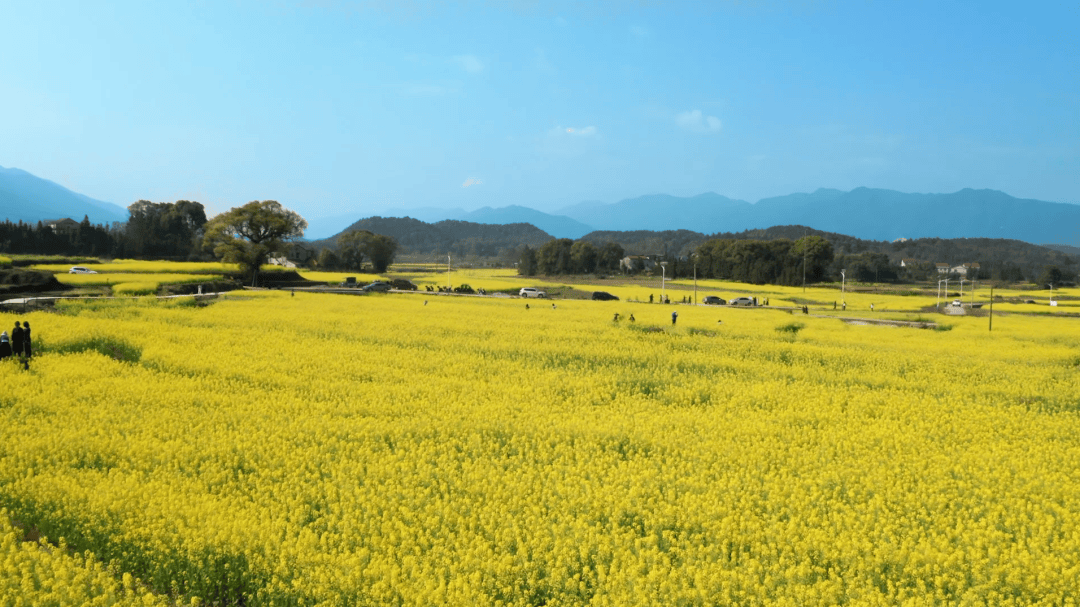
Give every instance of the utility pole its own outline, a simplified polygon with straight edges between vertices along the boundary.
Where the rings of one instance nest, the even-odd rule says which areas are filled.
[[[696,306],[698,305],[698,254],[693,254],[693,305]]]
[[[989,327],[989,331],[992,332],[993,307],[994,296],[993,293],[993,285],[991,285],[990,296],[990,304]]]
[[[803,247],[802,277],[803,287],[803,292],[805,295],[806,289],[806,269],[807,249],[806,230],[804,230]]]

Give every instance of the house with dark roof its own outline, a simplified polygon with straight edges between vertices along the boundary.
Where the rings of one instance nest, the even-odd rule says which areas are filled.
[[[647,256],[635,255],[631,255],[620,260],[620,270],[626,273],[631,273],[641,271],[651,271],[656,267],[656,263]]]
[[[43,221],[42,223],[53,230],[57,234],[71,234],[77,231],[80,225],[80,223],[69,218],[62,218],[62,219]]]

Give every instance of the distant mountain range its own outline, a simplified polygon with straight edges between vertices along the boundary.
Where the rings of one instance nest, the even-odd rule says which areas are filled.
[[[21,169],[0,167],[0,220],[9,219],[14,222],[21,221],[35,223],[39,221],[70,218],[80,222],[87,215],[93,224],[105,224],[117,221],[126,221],[130,215],[126,209],[111,203],[96,200],[74,192],[55,183],[35,176]]]
[[[965,189],[951,194],[913,194],[881,189],[857,188],[848,192],[830,189],[763,199],[754,204],[710,192],[687,198],[656,193],[613,203],[583,202],[548,213],[517,205],[474,210],[426,208],[381,210],[382,217],[407,217],[429,223],[451,220],[491,225],[530,224],[555,237],[578,239],[593,231],[676,230],[686,229],[705,234],[733,232],[796,224],[870,240],[894,240],[900,238],[1007,238],[1038,244],[1050,243],[1080,247],[1080,205],[1016,198],[999,191]],[[69,217],[78,221],[86,214],[95,223],[127,220],[128,214],[125,208],[81,195],[21,170],[0,167],[0,219],[32,221]],[[328,238],[364,217],[357,215],[309,218],[308,239]]]
[[[420,209],[395,212],[430,222],[451,218],[481,223],[530,223],[555,236],[577,239],[592,231],[676,230],[687,229],[702,233],[736,232],[792,224],[806,225],[823,231],[847,234],[869,240],[934,237],[947,238],[981,237],[1014,239],[1034,243],[1055,243],[1080,246],[1080,205],[1016,198],[999,191],[966,189],[950,194],[912,194],[882,189],[858,188],[849,192],[827,189],[763,199],[754,204],[710,192],[689,198],[658,194],[623,200],[615,203],[585,202],[563,208],[551,214],[519,206],[486,208],[468,213],[458,210]]]

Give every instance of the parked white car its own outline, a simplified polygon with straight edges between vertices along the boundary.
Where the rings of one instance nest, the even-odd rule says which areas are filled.
[[[531,288],[527,287],[523,288],[519,291],[519,296],[523,298],[545,298],[547,293],[543,291],[536,288]]]
[[[951,305],[955,307],[962,307],[962,301],[959,299],[957,299],[952,301]]]
[[[69,273],[76,274],[97,274],[97,272],[88,268],[80,266],[74,266],[69,269]]]
[[[749,297],[743,297],[734,298],[729,301],[729,305],[736,306],[753,306],[753,299]]]

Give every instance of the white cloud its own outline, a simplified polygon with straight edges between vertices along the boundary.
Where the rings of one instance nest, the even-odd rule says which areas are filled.
[[[722,122],[714,116],[706,116],[698,109],[682,112],[676,115],[675,120],[680,127],[689,131],[702,133],[717,132],[721,130],[722,126]]]
[[[564,131],[570,135],[582,137],[592,136],[598,133],[598,128],[594,126],[578,127],[567,127]]]
[[[458,55],[451,57],[451,60],[467,72],[472,73],[478,73],[483,71],[485,66],[475,55]]]
[[[483,183],[482,180],[469,178],[460,186],[463,188],[467,188],[471,186],[481,185]]]

